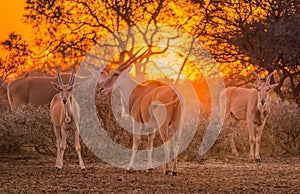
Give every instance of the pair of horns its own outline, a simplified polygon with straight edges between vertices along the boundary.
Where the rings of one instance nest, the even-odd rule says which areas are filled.
[[[273,72],[269,74],[266,80],[266,84],[269,85],[270,80],[274,73],[275,72]],[[254,71],[253,72],[257,79],[259,86],[261,84],[261,80],[257,73]]]
[[[58,79],[58,83],[59,85],[63,85],[63,83],[60,73],[59,67],[56,67],[57,75]],[[74,78],[74,70],[75,72],[74,68],[75,70],[74,66],[72,69],[72,73],[69,79],[68,85],[71,86],[73,82]]]
[[[144,51],[141,55],[137,56],[137,54],[145,47],[140,48],[134,55],[133,55],[127,60],[121,64],[119,66],[116,70],[122,71],[126,69],[134,62],[138,60],[141,56],[145,55],[148,51],[149,50]],[[84,62],[93,68],[97,70],[101,69],[100,68],[92,63],[85,59],[84,58]],[[105,69],[106,67],[100,59],[99,61],[102,67],[102,69]]]
[[[145,47],[140,48],[134,55],[133,55],[127,60],[121,64],[119,66],[116,70],[120,71],[124,71],[126,69],[130,66],[131,66],[131,64],[138,60],[141,56],[145,55],[148,51],[149,50],[144,51],[143,53],[138,56],[136,55]]]

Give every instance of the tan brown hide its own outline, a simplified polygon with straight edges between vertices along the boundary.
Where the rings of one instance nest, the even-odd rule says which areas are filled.
[[[26,105],[31,104],[37,106],[50,104],[51,100],[54,96],[54,95],[58,93],[53,87],[51,83],[52,82],[58,83],[57,82],[57,77],[26,77],[24,78],[19,78],[10,82],[9,83],[7,87],[7,93],[11,110],[15,110],[22,105]],[[61,76],[63,81],[63,82],[67,82],[69,79],[71,74],[65,74]]]

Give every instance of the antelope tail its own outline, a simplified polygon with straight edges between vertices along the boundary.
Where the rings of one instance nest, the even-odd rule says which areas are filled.
[[[14,105],[12,93],[9,88],[10,88],[10,84],[8,84],[7,89],[7,94],[10,107],[11,111],[13,111],[13,103]]]
[[[172,101],[167,103],[163,103],[158,101],[151,104],[151,106],[168,106],[176,104],[177,104],[181,101],[177,98],[176,99]]]

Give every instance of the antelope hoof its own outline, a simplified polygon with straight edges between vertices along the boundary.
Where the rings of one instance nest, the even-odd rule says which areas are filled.
[[[133,167],[129,167],[125,170],[127,170],[127,172],[133,172],[134,170],[134,168]]]
[[[55,167],[56,172],[60,172],[62,169],[63,168],[57,167]]]
[[[237,153],[233,153],[234,158],[235,157],[239,157],[239,154]]]
[[[262,161],[261,158],[257,158],[256,160],[255,158],[255,162],[260,163]]]
[[[171,171],[169,170],[165,170],[163,174],[166,175],[171,174]]]
[[[148,170],[147,168],[147,172],[151,173],[151,171],[152,173],[154,169],[153,168],[149,168]]]
[[[249,159],[253,161],[255,160],[253,156],[249,156]]]
[[[88,178],[87,170],[85,169],[81,169],[82,173],[84,178]]]
[[[172,171],[171,174],[173,176],[177,176],[178,175],[176,171]]]

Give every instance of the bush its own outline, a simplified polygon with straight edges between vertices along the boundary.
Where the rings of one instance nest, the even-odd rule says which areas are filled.
[[[260,152],[262,157],[267,156],[276,156],[281,155],[287,153],[293,155],[300,154],[300,110],[296,103],[284,102],[280,101],[277,98],[270,96],[269,102],[270,108],[270,114],[266,122],[266,125],[263,132],[261,145],[260,148]],[[235,137],[235,141],[237,149],[240,155],[244,157],[248,157],[249,151],[249,142],[247,124],[245,121],[241,121],[237,126],[230,128],[228,126],[228,118],[216,142],[212,148],[208,153],[208,156],[221,157],[226,157],[231,156],[230,139],[230,133],[236,133]]]
[[[17,111],[11,112],[5,112],[0,115],[0,154],[8,154],[25,153],[23,152],[32,153],[37,152],[41,154],[48,155],[56,156],[56,140],[51,121],[50,116],[49,105],[45,106],[35,107],[31,105],[20,107]],[[66,157],[77,157],[77,154],[75,150],[74,140],[73,135],[69,129],[67,132],[67,146],[65,154]],[[82,153],[84,157],[88,157],[94,160],[94,156],[87,148],[82,142]]]
[[[10,112],[6,111],[0,115],[0,135],[1,147],[0,152],[5,153],[18,152],[26,150],[28,151],[33,148],[42,153],[53,154],[53,143],[55,139],[53,133],[52,127],[50,119],[49,110],[48,106],[42,107],[37,108],[32,106],[23,106],[14,112]]]
[[[22,107],[14,112],[5,111],[0,114],[0,153],[15,153],[27,151],[37,151],[42,154],[56,155],[56,141],[51,122],[49,112],[49,106],[36,107],[32,106]],[[292,104],[287,102],[280,102],[270,97],[271,112],[264,130],[261,147],[261,156],[279,155],[283,153],[287,153],[295,155],[300,154],[300,111],[296,104]],[[179,159],[185,161],[198,161],[208,157],[226,158],[231,156],[230,142],[229,135],[234,132],[238,134],[235,139],[237,148],[241,156],[248,157],[249,151],[249,143],[246,122],[241,122],[235,128],[229,129],[223,128],[215,144],[204,157],[199,157],[199,148],[209,122],[210,111],[202,108],[198,128],[196,133],[190,144],[185,151],[181,154]],[[132,145],[132,134],[123,128],[117,123],[111,110],[110,103],[111,98],[107,96],[101,96],[96,93],[96,108],[99,119],[102,125],[105,126],[107,133],[115,142],[130,149]],[[68,134],[68,144],[66,153],[66,157],[73,156],[77,157],[72,134]],[[91,159],[95,159],[95,157],[83,143],[82,146],[82,155]],[[154,146],[160,146],[162,142],[158,134],[155,139]],[[147,137],[143,137],[140,149],[146,149]],[[121,103],[112,105],[120,107]],[[117,99],[119,94],[116,94]],[[131,122],[130,120],[125,122]]]
[[[278,146],[286,152],[290,154],[300,154],[300,110],[297,104],[288,102],[277,101],[273,99],[270,102],[271,111],[267,123],[267,128],[269,128],[269,139],[273,140],[274,144]]]
[[[292,104],[287,102],[282,103],[277,100],[277,98],[270,96],[270,105],[271,111],[264,129],[260,152],[262,157],[269,156],[280,155],[284,153],[295,154],[300,154],[300,111],[296,104]],[[227,158],[232,156],[230,144],[231,134],[234,133],[236,146],[241,156],[247,158],[249,154],[249,144],[248,131],[246,121],[240,121],[237,126],[229,128],[227,124],[231,121],[225,120],[225,124],[217,140],[213,146],[204,157],[199,157],[199,148],[205,133],[206,128],[209,123],[210,109],[206,107],[201,110],[201,114],[197,131],[188,148],[180,155],[180,159],[186,161],[198,161],[204,158],[208,157]],[[132,136],[129,132],[125,130],[117,123],[111,110],[110,103],[111,98],[106,96],[96,96],[96,104],[99,120],[106,129],[109,136],[116,142],[128,148],[130,148],[132,144]],[[155,140],[155,146],[161,145],[161,140],[158,134]],[[115,104],[113,106],[121,107],[121,104]],[[140,149],[146,149],[142,144]],[[147,141],[143,141],[144,144]]]
[[[7,83],[0,78],[0,108],[1,106],[0,110],[0,114],[10,110],[9,105],[8,99],[7,96]]]

